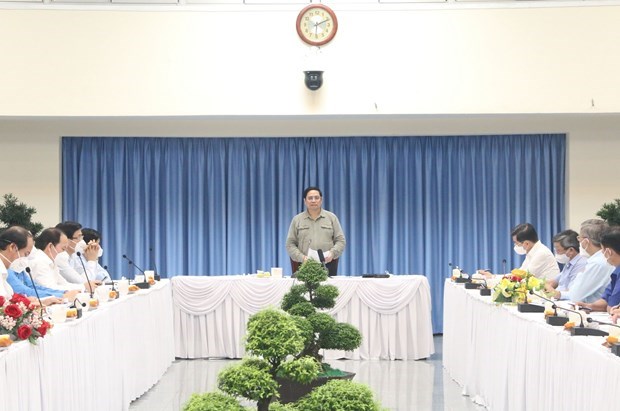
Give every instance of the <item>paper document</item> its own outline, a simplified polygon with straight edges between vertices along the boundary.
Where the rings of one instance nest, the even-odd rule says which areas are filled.
[[[314,260],[318,262],[321,262],[317,251],[311,248],[309,248],[308,251],[308,258]],[[328,251],[323,253],[326,260],[331,257],[331,253]]]

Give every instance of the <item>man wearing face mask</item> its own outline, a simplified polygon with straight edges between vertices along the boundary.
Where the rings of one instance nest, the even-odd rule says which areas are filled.
[[[545,288],[547,292],[554,292],[555,290],[564,291],[568,290],[576,277],[578,273],[582,272],[585,268],[587,262],[587,258],[580,254],[580,250],[578,238],[578,233],[573,230],[566,230],[557,234],[553,237],[553,241],[555,252],[555,258],[558,263],[563,264],[563,268],[560,274],[554,279],[546,281]]]
[[[68,291],[89,291],[95,288],[96,284],[92,282],[83,281],[78,283],[72,283],[68,281],[61,275],[56,263],[57,256],[61,254],[67,246],[68,240],[63,232],[55,228],[47,228],[41,232],[35,241],[34,257],[31,261],[31,269],[33,277],[37,283],[50,288]]]
[[[564,291],[555,290],[554,297],[558,299],[569,300],[575,302],[592,303],[600,298],[610,281],[610,275],[615,268],[607,262],[601,250],[601,239],[603,232],[609,227],[603,220],[595,219],[591,219],[582,223],[578,238],[581,250],[589,256],[587,260],[586,266],[582,272],[578,273],[576,277],[568,290]]]
[[[81,255],[72,260],[71,261],[72,265],[78,272],[83,273],[84,267],[88,270],[88,278],[92,280],[103,281],[106,279],[111,280],[109,274],[98,262],[98,260],[92,261],[86,261],[84,254],[84,251],[87,247],[87,245],[96,244],[98,247],[98,258],[101,258],[103,254],[103,249],[100,244],[101,236],[97,230],[89,228],[84,228],[81,230],[83,238],[76,246],[76,255],[79,250]],[[78,259],[82,259],[81,263]]]
[[[46,305],[62,302],[61,298],[71,299],[77,292],[69,292],[62,290],[46,287],[41,284],[32,281],[31,277],[26,272],[24,266],[22,271],[14,271],[13,268],[9,268],[7,280],[14,292],[31,297],[40,297],[43,304]],[[28,244],[27,248],[29,252],[27,263],[29,267],[32,265],[37,253],[34,247],[34,242],[32,234],[28,230],[27,234],[28,238]],[[17,270],[23,267],[16,266]],[[31,273],[32,276],[32,268]]]
[[[579,303],[578,305],[587,307],[594,311],[608,311],[612,316],[614,324],[620,314],[620,281],[617,280],[620,275],[620,226],[613,226],[606,229],[601,236],[602,253],[607,262],[615,268],[610,277],[610,282],[600,298],[592,303]]]
[[[539,241],[538,235],[532,224],[528,223],[522,223],[513,228],[511,234],[514,245],[514,251],[520,255],[526,255],[520,269],[528,271],[537,278],[550,280],[556,278],[560,271],[556,260],[551,250]]]
[[[82,228],[81,224],[73,221],[66,221],[56,225],[56,228],[62,231],[68,238],[68,245],[65,251],[59,254],[55,259],[56,266],[58,267],[62,276],[70,283],[83,283],[87,281],[84,273],[84,269],[81,265],[77,252],[79,252],[90,266],[91,270],[95,268],[97,263],[99,250],[99,245],[95,244],[89,244],[84,247],[78,246],[83,239]],[[88,278],[98,284],[100,283],[89,276]]]

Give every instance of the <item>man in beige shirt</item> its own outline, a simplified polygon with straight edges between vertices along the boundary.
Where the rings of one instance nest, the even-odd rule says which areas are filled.
[[[308,257],[309,250],[321,250],[324,254],[326,266],[330,276],[337,275],[337,260],[343,252],[346,245],[346,240],[342,228],[336,215],[322,208],[322,193],[318,187],[309,187],[304,190],[303,197],[306,211],[296,215],[291,222],[286,242],[287,251],[291,259],[296,262],[304,262]]]

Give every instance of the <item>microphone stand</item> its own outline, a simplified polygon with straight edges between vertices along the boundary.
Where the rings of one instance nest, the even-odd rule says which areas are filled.
[[[546,319],[547,324],[554,326],[564,326],[568,321],[568,317],[558,316],[557,311],[557,306],[554,300],[549,299],[542,295],[536,293],[531,289],[529,294],[537,296],[542,299],[548,302],[552,302],[552,307],[554,311],[554,316],[547,316]]]
[[[597,320],[595,320],[589,317],[586,318],[588,319],[586,319],[588,323],[596,323],[615,327],[620,328],[620,325],[609,322],[605,322]],[[620,356],[620,344],[611,344],[611,351],[614,355],[619,356]]]
[[[144,282],[135,282],[135,274],[134,277],[134,285],[135,285],[141,289],[146,289],[150,288],[150,284],[146,280],[146,275],[144,271],[139,267],[130,259],[124,254],[123,253],[123,258],[127,260],[129,264],[133,266],[141,272],[144,278]]]
[[[76,297],[73,302],[73,307],[76,308],[77,313],[77,317],[78,319],[82,317],[82,308],[85,307],[86,307],[86,303],[80,302]]]
[[[520,294],[524,294],[525,296],[525,302],[523,303],[519,303],[517,307],[518,311],[524,313],[544,313],[545,309],[545,307],[540,305],[535,304],[531,304],[527,302],[527,293],[522,292],[520,291],[516,291]]]
[[[115,284],[113,279],[110,278],[108,274],[106,274],[104,278],[103,277],[102,282],[107,285],[109,283],[105,283],[104,281],[107,277],[108,278],[110,279],[111,289],[110,291],[114,291],[116,296],[115,299],[118,299],[119,297],[119,293],[115,288]],[[107,265],[102,267],[105,269],[107,273],[107,271]]]
[[[606,336],[609,334],[602,330],[593,328],[585,327],[583,320],[583,317],[579,311],[570,309],[563,307],[558,307],[559,309],[575,313],[579,315],[581,322],[579,326],[576,326],[570,329],[571,335],[576,336],[590,336],[588,335],[597,336]]]
[[[84,270],[84,273],[86,277],[89,288],[90,293],[90,297],[92,300],[93,296],[93,291],[92,286],[89,279],[85,265],[81,257],[81,252],[77,251],[76,253],[79,259]]]
[[[34,282],[30,267],[26,267],[25,270],[30,278],[32,283],[33,288],[35,291],[36,296],[38,301],[40,305],[40,314],[42,318],[43,316],[43,305],[39,296],[37,288]]]
[[[153,247],[150,247],[149,250],[150,251],[151,263],[153,264],[154,274],[154,279],[155,281],[159,281],[161,280],[161,276],[158,274],[158,270],[156,265],[153,253]]]

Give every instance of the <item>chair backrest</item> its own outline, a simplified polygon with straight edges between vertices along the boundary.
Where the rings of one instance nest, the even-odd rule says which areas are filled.
[[[301,263],[290,259],[291,263],[292,273],[292,277],[295,277],[295,274],[298,270]]]

